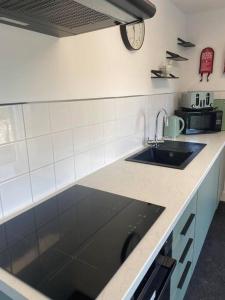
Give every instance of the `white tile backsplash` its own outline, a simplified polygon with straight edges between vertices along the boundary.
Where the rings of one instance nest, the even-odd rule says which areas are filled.
[[[27,104],[23,105],[24,120],[25,124],[26,137],[29,138],[36,137],[41,135],[48,134],[50,131],[50,125],[49,108],[49,104],[44,103],[42,104]]]
[[[34,202],[36,202],[49,195],[55,191],[55,176],[54,169],[53,165],[42,168],[30,173],[31,178],[31,182],[33,197]]]
[[[3,212],[4,217],[6,217],[14,213],[23,209],[32,204],[32,197],[31,190],[30,179],[28,175],[25,175],[6,182],[0,185],[0,189],[1,197]]]
[[[28,154],[29,158],[30,168],[31,171],[42,167],[53,163],[53,150],[51,136],[46,135],[48,136],[43,136],[27,140]]]
[[[107,100],[103,100],[103,121],[105,122],[110,121],[114,121],[116,118],[116,103],[115,99],[105,99]]]
[[[99,169],[104,166],[105,162],[105,155],[104,157],[105,152],[104,147],[100,146],[99,146],[95,148],[93,148],[90,152],[91,169],[93,172]]]
[[[116,143],[118,142],[114,141],[112,142],[107,143],[104,145],[104,149],[105,153],[104,152],[105,159],[105,163],[108,164],[113,163],[111,162],[115,161],[116,157]]]
[[[177,106],[177,97],[172,94],[139,97],[105,99],[82,101],[73,101],[5,106],[0,107],[0,216],[1,220],[3,208],[3,217],[9,216],[32,204],[41,200],[45,197],[85,176],[143,146],[144,137],[153,136],[155,127],[155,118],[158,111],[163,107],[171,114]]]
[[[89,149],[92,143],[91,129],[92,128],[84,126],[86,127],[79,127],[74,129],[74,137],[73,142],[74,140],[74,145],[75,153],[78,153],[86,151]]]
[[[20,141],[22,142],[18,142],[0,146],[0,183],[7,180],[20,175],[27,173],[29,169],[28,166],[28,161],[26,143],[25,141]]]
[[[116,139],[118,135],[117,128],[117,122],[115,121],[108,121],[103,124],[104,135],[104,139],[106,143],[109,142],[110,142]]]
[[[25,134],[23,118],[22,107],[21,105],[13,105],[9,106],[4,106],[0,107],[0,145],[21,140],[25,138]]]
[[[91,117],[91,108],[90,101],[74,101],[76,102],[72,102],[71,105],[72,119],[73,127],[88,126],[90,123]]]
[[[67,102],[68,103],[64,103],[60,102],[58,103],[54,103],[50,104],[50,112],[51,124],[51,128],[53,132],[56,132],[72,128],[72,121],[71,104]]]
[[[92,170],[91,165],[91,152],[89,151],[87,151],[76,155],[75,158],[75,163],[76,175],[77,179],[79,179],[90,174]]]
[[[103,101],[95,100],[94,100],[90,102],[90,114],[89,118],[90,122],[89,123],[90,125],[102,123],[103,121]]]
[[[75,168],[74,157],[71,157],[56,163],[55,166],[56,185],[57,189],[63,188],[64,187],[74,182],[75,178]]]
[[[90,127],[90,134],[91,142],[91,146],[96,146],[102,144],[104,141],[104,128],[103,124],[97,124],[99,125],[94,125]]]
[[[73,131],[71,130],[67,130],[65,131],[59,132],[53,135],[52,139],[53,143],[54,160],[57,161],[67,158],[73,155],[74,151],[73,142]]]

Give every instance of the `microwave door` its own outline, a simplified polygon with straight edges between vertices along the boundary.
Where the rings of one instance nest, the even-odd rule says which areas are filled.
[[[200,113],[196,114],[196,113],[194,114],[190,114],[188,122],[188,130],[189,134],[203,133],[212,132],[214,128],[215,120],[215,114],[207,113]]]
[[[208,114],[201,114],[197,115],[191,115],[190,118],[190,128],[198,130],[210,130],[212,123],[212,116],[211,116]]]

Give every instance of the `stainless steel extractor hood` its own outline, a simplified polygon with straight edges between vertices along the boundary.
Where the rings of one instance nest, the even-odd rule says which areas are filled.
[[[5,24],[27,29],[58,37],[62,37],[74,35],[92,31],[117,25],[129,23],[150,18],[154,16],[156,9],[154,5],[148,0],[0,0],[0,22]]]

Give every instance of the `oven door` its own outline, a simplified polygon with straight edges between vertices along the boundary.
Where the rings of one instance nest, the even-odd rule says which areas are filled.
[[[172,259],[171,257],[159,255],[153,265],[149,270],[142,281],[131,300],[170,300],[170,279],[176,265],[176,260]]]
[[[188,113],[188,115],[186,119],[186,134],[196,134],[209,133],[217,131],[219,131],[217,124],[217,113],[215,112],[210,111],[208,112],[196,112]]]

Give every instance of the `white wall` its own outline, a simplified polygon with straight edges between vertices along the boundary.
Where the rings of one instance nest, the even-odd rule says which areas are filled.
[[[165,61],[166,50],[177,51],[183,51],[177,47],[177,36],[185,37],[185,16],[168,0],[153,0],[157,7],[157,15],[152,19],[146,21],[146,38],[142,49],[136,53],[132,53],[126,49],[122,42],[118,27],[107,29],[72,37],[60,39],[0,24],[0,38],[1,42],[0,53],[0,103],[32,101],[66,100],[70,99],[132,95],[143,95],[176,91],[179,86],[179,80],[150,80],[150,70],[157,68]],[[179,68],[180,64],[176,63],[174,72],[182,77]]]
[[[155,0],[158,14],[151,20],[146,21],[146,38],[142,49],[135,53],[128,51],[122,43],[119,28],[112,28],[68,38],[60,39],[0,24],[0,37],[1,41],[0,54],[0,103],[46,101],[46,103],[5,106],[0,106],[0,218],[6,218],[27,208],[65,186],[130,152],[142,146],[146,131],[144,125],[148,125],[150,137],[154,135],[156,113],[163,106],[172,114],[177,105],[176,92],[179,87],[180,80],[151,80],[150,69],[156,69],[165,62],[166,50],[182,52],[177,45],[177,36],[185,37],[185,16],[175,8],[169,0]],[[174,73],[182,76],[182,69],[179,63],[174,64]],[[64,100],[97,98],[97,101],[66,101]],[[130,95],[149,95],[142,97],[121,98]],[[63,100],[66,102],[50,103],[51,100]],[[118,98],[104,100],[104,97],[119,97]],[[158,94],[150,97],[149,94]]]
[[[193,90],[209,90],[218,91],[225,90],[225,75],[223,74],[225,59],[225,42],[224,38],[225,18],[225,9],[219,9],[221,10],[212,11],[190,15],[188,17],[188,33],[189,39],[197,45],[197,47],[192,49],[190,52],[192,58],[187,66],[187,67],[184,85],[183,84],[184,89]],[[205,79],[201,84],[200,77],[198,73],[199,69],[199,63],[201,50],[206,47],[211,47],[215,50],[214,73],[210,76],[210,80],[208,83]],[[219,95],[217,92],[217,98]]]

